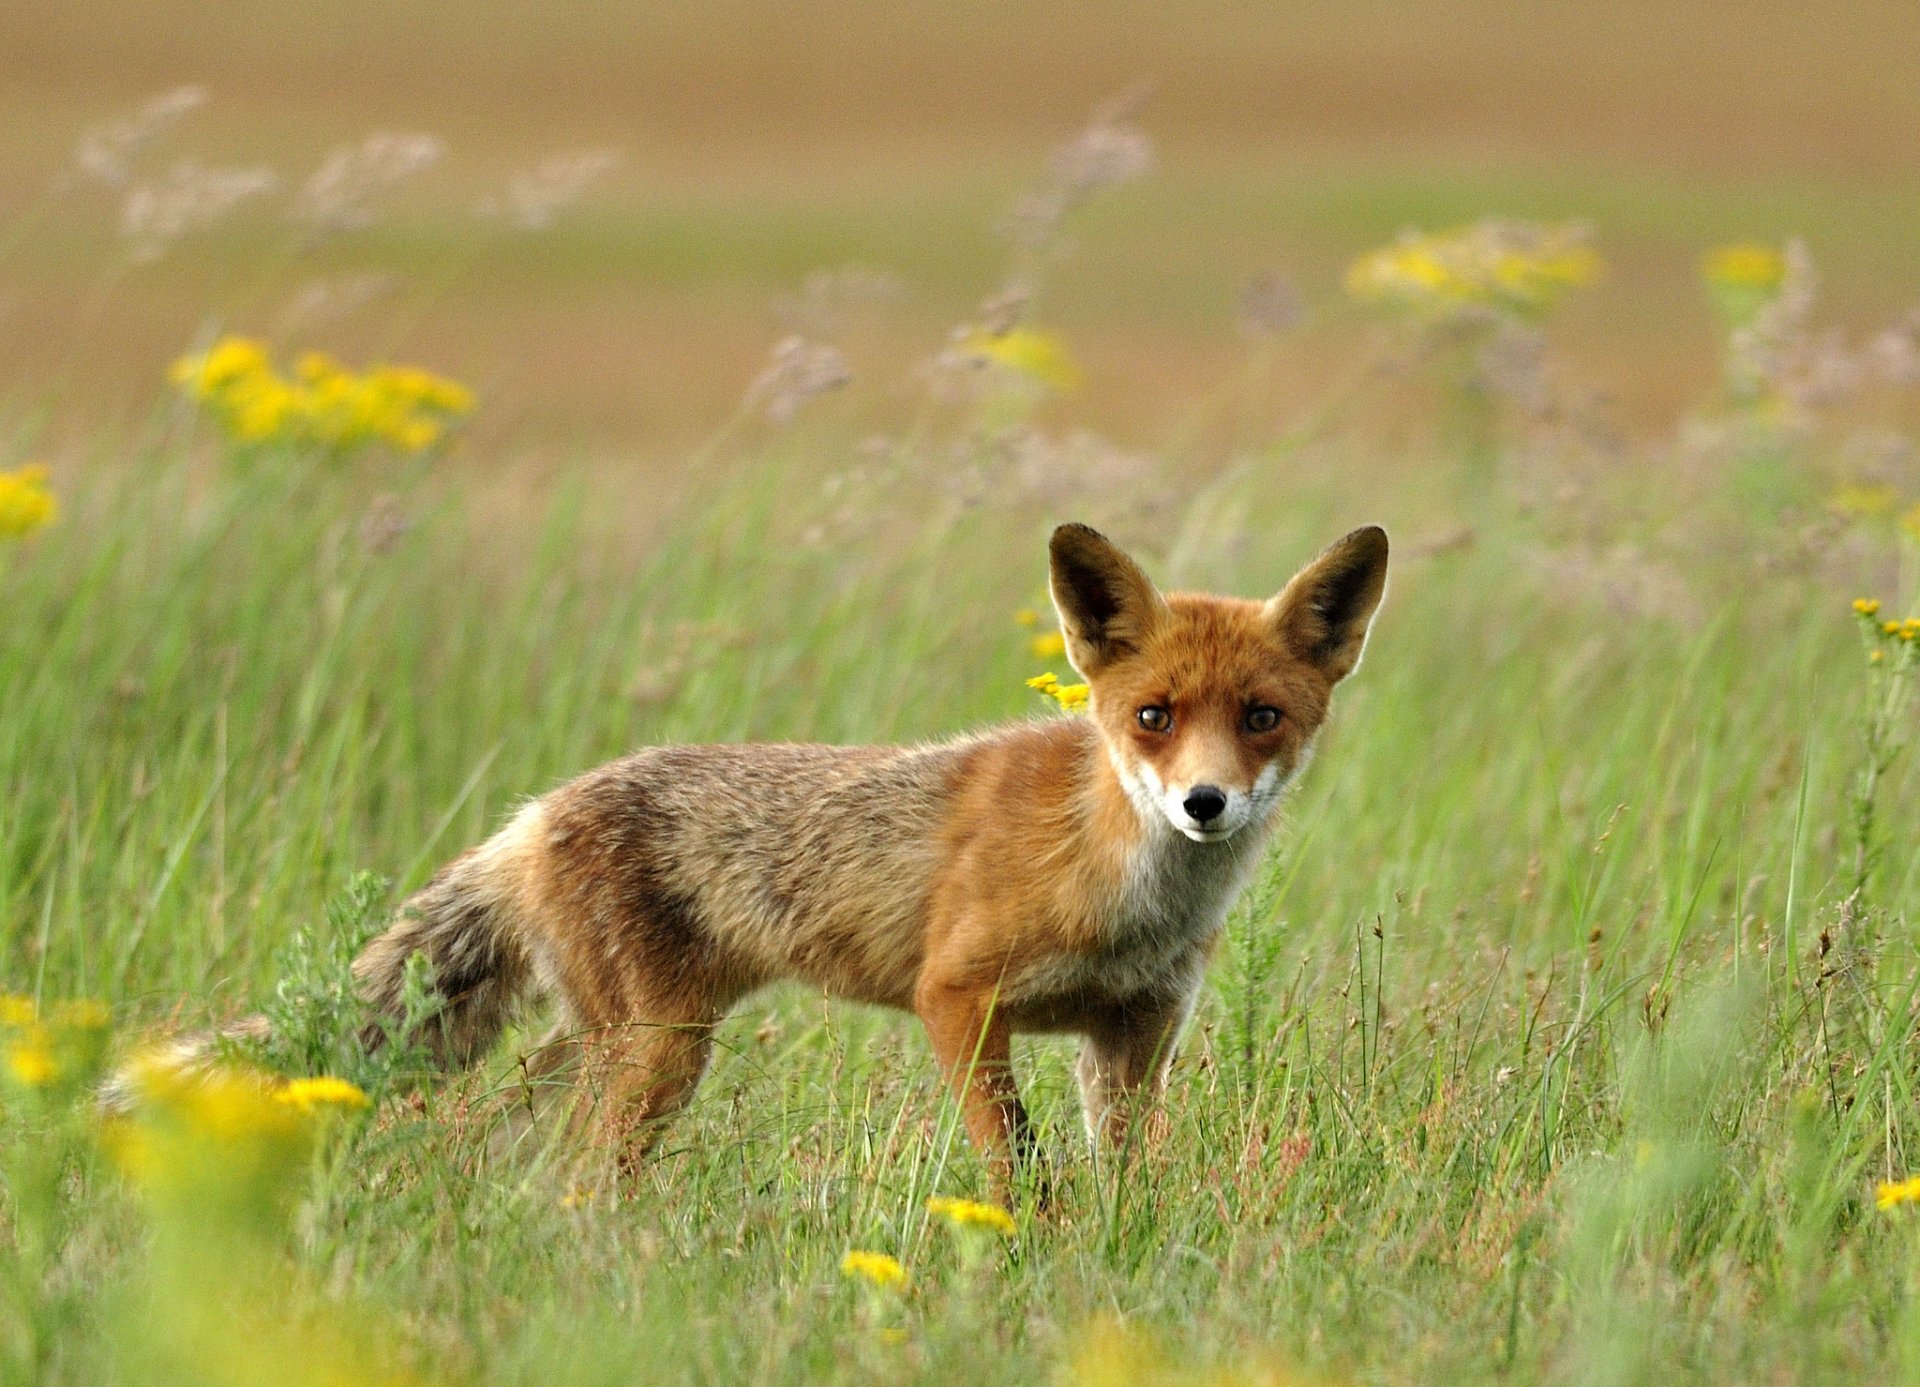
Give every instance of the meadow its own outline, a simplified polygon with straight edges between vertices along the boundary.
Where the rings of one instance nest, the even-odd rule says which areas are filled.
[[[1709,378],[1666,430],[1624,434],[1553,342],[1581,302],[1631,290],[1584,228],[1493,219],[1347,248],[1342,284],[1305,304],[1277,283],[1246,300],[1246,344],[1154,448],[1120,447],[1061,412],[1095,368],[1042,315],[1069,231],[1094,243],[1108,196],[1151,175],[1133,112],[1111,111],[1038,175],[1000,292],[915,360],[857,378],[819,335],[788,339],[668,471],[529,466],[527,479],[469,484],[489,396],[415,364],[298,356],[302,344],[204,332],[149,364],[157,401],[43,475],[35,401],[13,402],[0,479],[0,922],[4,1372],[19,1383],[838,1381],[1193,1383],[1901,1381],[1920,1371],[1920,1160],[1912,686],[1919,647],[1920,473],[1912,463],[1914,320],[1889,301],[1866,330],[1832,331],[1804,245],[1700,243],[1689,275]],[[1097,1164],[1084,1149],[1068,1044],[1034,1039],[1015,1053],[1054,1171],[1052,1203],[1016,1202],[1008,1229],[928,1201],[988,1195],[912,1021],[781,988],[732,1019],[701,1095],[627,1187],[550,1126],[522,1121],[524,1030],[478,1073],[446,1082],[353,1055],[345,959],[406,892],[529,795],[640,743],[935,738],[1000,718],[1067,716],[1026,682],[1060,663],[1044,601],[1044,537],[1067,517],[1106,528],[1166,584],[1262,595],[1352,524],[1382,522],[1396,542],[1389,598],[1260,878],[1232,916],[1168,1095],[1170,1134]],[[153,1076],[133,1117],[102,1118],[91,1085],[151,1039],[264,1008],[283,1026],[272,1050],[233,1058],[342,1086],[244,1079],[196,1089]],[[1339,362],[1304,400],[1276,377],[1306,355]],[[872,284],[816,280],[818,323]]]

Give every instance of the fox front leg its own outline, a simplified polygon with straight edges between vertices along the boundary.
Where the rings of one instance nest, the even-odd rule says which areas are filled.
[[[1093,1020],[1076,1069],[1087,1129],[1095,1148],[1122,1149],[1135,1132],[1136,1123],[1145,1122],[1144,1136],[1155,1142],[1164,1135],[1167,1120],[1161,1104],[1180,1032],[1195,1000],[1190,991],[1173,997],[1159,998],[1110,1009]]]
[[[922,1020],[939,1065],[959,1103],[968,1138],[989,1165],[1000,1191],[1008,1191],[1017,1173],[1032,1172],[1045,1179],[1029,1117],[1019,1096],[1011,1067],[1011,1027],[995,1005],[995,994],[959,983],[924,980],[916,992],[915,1009]]]

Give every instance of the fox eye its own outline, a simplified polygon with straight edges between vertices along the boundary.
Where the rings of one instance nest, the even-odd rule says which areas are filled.
[[[1249,709],[1245,715],[1244,724],[1247,731],[1253,733],[1269,733],[1279,725],[1282,715],[1279,710],[1270,706],[1258,705]]]
[[[1140,709],[1137,715],[1138,723],[1145,729],[1152,732],[1166,732],[1170,728],[1172,720],[1171,713],[1167,708],[1157,705],[1150,705]]]

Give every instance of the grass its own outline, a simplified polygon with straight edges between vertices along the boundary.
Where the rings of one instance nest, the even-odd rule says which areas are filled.
[[[911,1022],[781,988],[735,1017],[700,1099],[624,1197],[542,1129],[508,1130],[512,1067],[384,1102],[325,1165],[267,1274],[305,1339],[377,1339],[430,1382],[931,1380],[1203,1381],[1205,1364],[1339,1381],[1889,1380],[1912,1359],[1915,1227],[1871,1207],[1873,1181],[1906,1173],[1914,1131],[1914,785],[1899,762],[1878,791],[1886,837],[1856,902],[1849,825],[1871,675],[1831,570],[1752,567],[1786,532],[1712,493],[1683,519],[1645,511],[1626,481],[1588,498],[1583,522],[1627,535],[1691,597],[1677,612],[1623,609],[1564,561],[1581,546],[1563,522],[1485,501],[1471,546],[1424,556],[1404,542],[1387,608],[1265,873],[1233,917],[1172,1089],[1170,1140],[1100,1169],[1082,1154],[1066,1043],[1036,1040],[1018,1058],[1059,1166],[1059,1200],[1006,1247],[965,1245],[922,1212],[928,1195],[982,1191]],[[417,483],[402,494],[416,525],[384,553],[359,538],[379,477],[285,455],[212,471],[169,429],[70,498],[67,523],[1,554],[9,608],[0,649],[0,948],[10,986],[40,998],[105,997],[122,1037],[241,1013],[270,993],[302,929],[326,952],[351,921],[322,915],[363,869],[392,880],[375,913],[528,796],[635,743],[697,739],[926,737],[1036,710],[1015,609],[1036,599],[1048,506],[1010,491],[967,507],[922,473],[869,497],[831,545],[805,538],[843,499],[822,489],[805,422],[673,513],[633,526],[587,481],[556,484],[534,521],[504,530],[462,510],[457,487]],[[246,1380],[236,1351],[155,1328],[181,1295],[166,1230],[80,1139],[63,1169],[45,1275],[14,1305],[43,1336],[12,1364],[21,1381]],[[1433,533],[1452,506],[1436,473],[1377,491],[1306,461],[1231,473],[1131,534],[1167,580],[1262,593],[1346,522],[1382,518],[1406,541]],[[910,1267],[910,1293],[860,1292],[837,1269],[853,1247],[890,1251]],[[24,1154],[46,1146],[49,1118],[15,1102],[0,1121],[19,1222]]]
[[[674,475],[484,434],[430,463],[228,447],[181,404],[73,433],[73,403],[108,376],[75,336],[46,398],[21,385],[0,411],[0,463],[56,452],[62,523],[0,550],[0,973],[70,1047],[45,1078],[16,1000],[0,1008],[0,1367],[19,1383],[866,1381],[1631,1383],[1903,1380],[1920,1360],[1920,1226],[1874,1191],[1915,1168],[1919,892],[1909,655],[1847,608],[1861,594],[1904,616],[1920,575],[1897,517],[1920,487],[1891,440],[1911,431],[1911,390],[1790,409],[1796,349],[1826,349],[1821,322],[1798,323],[1754,400],[1707,381],[1708,306],[1658,284],[1674,240],[1898,222],[1854,183],[1841,200],[1812,179],[1743,187],[1491,170],[1477,180],[1400,165],[1331,171],[1304,197],[1227,159],[1178,165],[1075,220],[1086,248],[1046,291],[1099,388],[1065,406],[1003,380],[969,403],[935,403],[910,365],[805,405],[789,427],[725,409],[766,349],[761,325],[710,411],[696,390],[653,386],[663,413],[727,419]],[[1259,879],[1231,916],[1169,1095],[1170,1136],[1097,1164],[1084,1151],[1066,1041],[1023,1042],[1016,1063],[1056,1173],[1051,1208],[1019,1207],[1012,1240],[948,1228],[926,1200],[986,1192],[912,1020],[779,987],[729,1021],[709,1080],[629,1187],[516,1103],[533,1021],[474,1074],[437,1084],[345,1054],[344,960],[410,890],[535,793],[638,744],[704,740],[903,741],[1051,711],[1023,683],[1038,669],[1015,611],[1044,605],[1044,536],[1067,517],[1109,529],[1168,584],[1259,595],[1352,524],[1384,522],[1397,544],[1389,599]],[[1533,416],[1519,388],[1462,385],[1482,320],[1363,334],[1351,305],[1211,372],[1190,333],[1228,312],[1226,284],[1158,256],[1194,223],[1256,258],[1270,222],[1325,250],[1325,274],[1415,215],[1470,216],[1491,200],[1544,217],[1589,208],[1630,228],[1606,282],[1553,311],[1555,341],[1632,341],[1686,402],[1685,424],[1627,447],[1563,381]],[[944,166],[884,196],[858,179],[768,207],[764,190],[690,194],[645,213],[651,272],[675,282],[688,322],[753,274],[786,284],[813,256],[890,243],[951,322],[1004,251],[951,229],[956,204],[997,201]],[[297,1050],[366,1084],[374,1106],[308,1127],[245,1085],[212,1091],[185,1133],[100,1119],[82,1081],[108,1054],[266,1008]],[[583,311],[630,223],[595,209],[520,256],[495,293],[446,297],[500,325]],[[304,272],[242,220],[219,241],[281,267],[210,287],[188,253],[114,289],[224,321]],[[1118,361],[1187,402],[1162,447],[1134,456],[1067,428],[1129,392]],[[325,252],[432,269],[459,237],[405,216]],[[408,350],[440,301],[426,272],[383,328],[342,328],[344,360]],[[907,1288],[870,1287],[842,1273],[850,1249],[898,1257]],[[169,330],[164,350],[126,344],[147,383],[195,334]],[[881,363],[922,361],[934,330],[865,347]],[[1685,318],[1698,384],[1653,348]],[[1862,248],[1852,283],[1882,283]]]

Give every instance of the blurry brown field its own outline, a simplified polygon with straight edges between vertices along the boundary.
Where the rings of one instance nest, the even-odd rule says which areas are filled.
[[[533,8],[502,3],[284,7],[269,21],[185,2],[57,7],[11,2],[0,10],[0,211],[12,240],[0,270],[0,380],[9,403],[33,402],[44,448],[138,420],[159,393],[155,365],[216,328],[275,336],[305,283],[377,270],[382,291],[360,309],[301,323],[288,347],[409,356],[474,382],[488,402],[465,458],[483,470],[500,458],[612,454],[665,467],[729,411],[787,324],[779,307],[813,271],[858,265],[896,277],[898,290],[845,334],[855,372],[928,355],[994,286],[1007,256],[995,223],[1050,147],[1100,101],[1145,81],[1156,176],[1119,190],[1075,227],[1073,254],[1050,278],[1040,314],[1085,364],[1086,387],[1052,409],[1132,446],[1157,447],[1244,355],[1235,302],[1251,276],[1285,272],[1313,305],[1335,299],[1344,261],[1409,224],[1440,225],[1488,214],[1589,219],[1610,268],[1605,291],[1581,297],[1552,326],[1557,349],[1602,389],[1627,428],[1658,433],[1713,381],[1713,333],[1697,285],[1697,255],[1718,240],[1805,235],[1821,265],[1826,316],[1846,327],[1920,294],[1920,174],[1910,140],[1920,123],[1920,9],[1883,0],[1832,5],[1653,3],[1539,9],[1480,0],[1425,18],[1398,6],[1147,5],[984,7],[730,3],[639,15],[614,7]],[[114,273],[117,203],[95,187],[41,205],[81,130],[183,81],[210,93],[151,159],[271,166],[293,186],[336,145],[374,130],[428,131],[447,141],[447,157],[353,243],[295,256],[265,200],[151,263]],[[471,208],[539,158],[582,147],[618,150],[621,164],[549,231],[523,236],[482,221]],[[1326,389],[1325,337],[1281,361],[1276,409]]]

